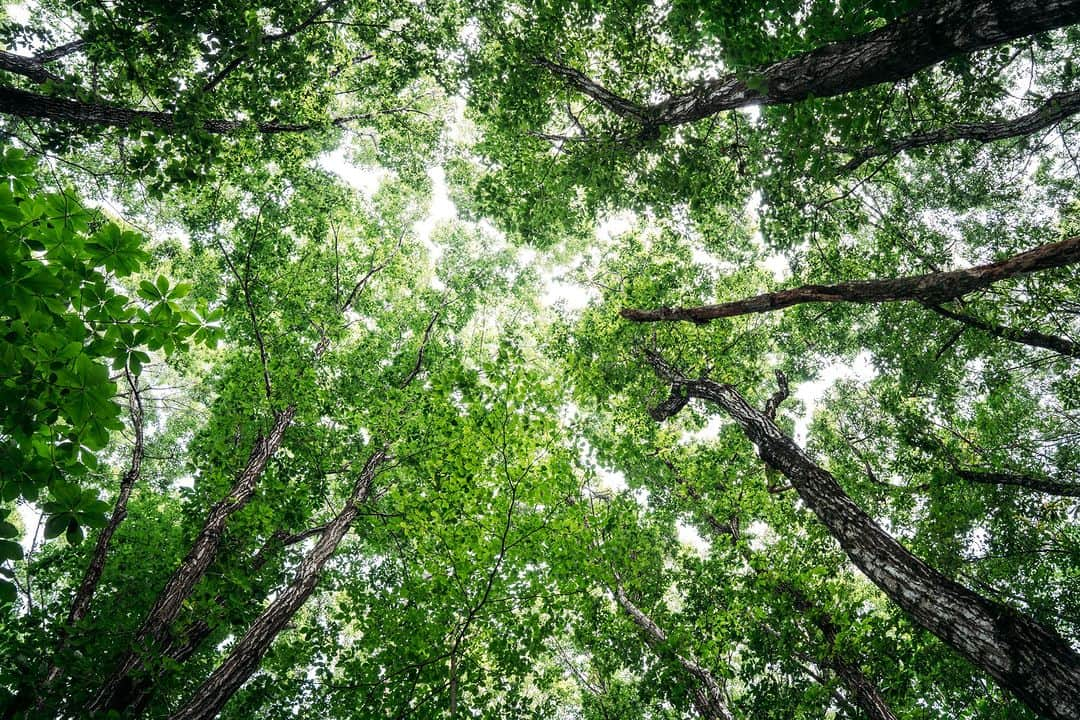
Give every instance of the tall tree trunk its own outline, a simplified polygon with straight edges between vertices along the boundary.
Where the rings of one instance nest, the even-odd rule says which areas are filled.
[[[218,714],[226,703],[256,669],[273,641],[315,589],[325,564],[336,550],[369,495],[377,469],[388,458],[385,449],[380,449],[370,457],[361,471],[342,510],[327,524],[318,541],[303,559],[290,585],[275,598],[251,625],[246,633],[233,647],[230,653],[182,707],[170,716],[170,720],[210,720]]]
[[[665,632],[630,600],[621,582],[617,580],[613,589],[616,600],[620,606],[640,629],[648,645],[661,657],[669,656],[695,680],[693,691],[695,708],[700,716],[706,720],[733,720],[733,716],[727,707],[719,684],[711,672],[692,657],[664,648],[668,638]]]
[[[161,656],[179,664],[186,662],[199,650],[215,629],[205,618],[198,618],[184,629],[171,638],[168,645],[162,649]],[[290,535],[284,531],[275,532],[251,559],[249,577],[254,578],[267,563],[276,551],[297,543],[325,531],[325,525]],[[156,685],[162,673],[148,672],[135,678],[129,696],[131,700],[127,707],[132,716],[138,717],[145,711],[155,696]],[[224,596],[217,596],[214,602],[220,605],[225,603]]]
[[[811,659],[818,665],[831,669],[839,678],[853,701],[872,720],[898,720],[873,681],[865,675],[858,663],[845,659],[836,653],[835,643],[838,629],[831,615],[813,603],[801,589],[787,582],[776,583],[778,590],[789,597],[802,616],[810,618],[822,634],[829,646],[828,655],[823,659],[816,657]],[[733,516],[728,522],[722,522],[713,514],[698,506],[698,514],[704,519],[715,539],[728,535],[736,544],[739,536],[737,516]],[[780,402],[788,396],[786,377],[779,373],[777,379],[781,379],[781,390],[770,399],[764,414],[771,418]],[[671,463],[665,460],[665,464],[675,473],[676,481],[684,487],[689,498],[700,504],[703,500],[696,487],[686,481]],[[742,551],[749,564],[751,557],[750,550],[746,549]]]
[[[733,387],[708,380],[685,378],[654,352],[647,358],[659,376],[672,384],[672,397],[650,412],[658,421],[677,413],[692,398],[699,398],[717,405],[735,420],[768,465],[783,473],[809,508],[819,517],[856,566],[921,626],[929,630],[1037,713],[1056,720],[1074,720],[1080,716],[1080,656],[1057,633],[1007,606],[981,596],[928,566],[888,534],[845,493],[833,476],[819,466],[765,414],[751,407]]]
[[[183,603],[216,557],[228,519],[250,501],[267,463],[281,445],[285,432],[295,416],[296,406],[290,406],[275,415],[273,424],[269,432],[258,437],[245,466],[237,476],[228,495],[212,507],[200,531],[188,553],[169,579],[132,640],[131,649],[121,660],[116,670],[99,692],[90,707],[91,711],[123,710],[130,702],[133,685],[131,673],[143,667],[143,654],[152,652],[168,642],[170,625],[176,620]]]
[[[715,319],[775,311],[804,303],[857,303],[864,304],[905,301],[916,301],[933,307],[985,288],[997,282],[1044,270],[1068,266],[1080,262],[1080,235],[1062,241],[1043,245],[1000,261],[966,269],[895,278],[851,281],[830,285],[808,285],[759,295],[730,302],[704,306],[647,310],[624,308],[621,312],[622,317],[636,322],[683,321],[706,323]]]
[[[647,128],[678,125],[703,119],[722,111],[748,106],[789,104],[813,97],[830,97],[879,84],[907,78],[918,71],[945,60],[1027,36],[1080,22],[1080,0],[943,0],[925,3],[910,13],[875,30],[763,66],[698,83],[687,92],[646,106],[615,95],[578,71],[541,58],[535,61],[615,114],[637,121]]]
[[[144,413],[138,386],[138,376],[133,376],[125,369],[125,377],[129,386],[129,412],[134,440],[128,468],[121,479],[119,492],[109,521],[98,536],[90,561],[74,597],[64,625],[59,632],[60,637],[56,651],[41,686],[37,690],[39,711],[43,709],[48,690],[60,677],[63,671],[56,661],[67,646],[71,630],[86,617],[102,576],[114,534],[127,515],[127,505],[135,484],[140,477],[144,453]]]

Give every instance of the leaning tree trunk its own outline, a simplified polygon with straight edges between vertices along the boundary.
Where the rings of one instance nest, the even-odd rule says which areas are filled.
[[[671,650],[670,655],[681,668],[694,679],[693,695],[695,709],[704,720],[733,720],[733,716],[727,707],[719,684],[711,672],[692,657]],[[648,645],[659,655],[667,640],[667,635],[657,624],[631,601],[621,583],[617,581],[614,588],[614,595],[620,606],[641,630]]]
[[[712,320],[749,314],[770,312],[805,303],[851,303],[866,304],[905,301],[915,301],[937,309],[940,304],[988,287],[995,283],[1039,271],[1069,266],[1080,262],[1080,235],[1058,242],[1046,244],[1000,261],[964,269],[896,278],[848,281],[831,285],[806,285],[719,304],[679,308],[666,307],[650,310],[626,308],[621,311],[622,317],[636,322],[679,321],[706,323]]]
[[[42,700],[47,689],[60,677],[62,670],[56,663],[56,659],[66,647],[70,631],[84,619],[88,613],[105,567],[113,536],[127,516],[127,505],[135,485],[140,477],[144,453],[144,434],[143,429],[144,413],[138,387],[139,378],[125,371],[125,377],[130,389],[129,410],[134,438],[128,469],[121,478],[120,489],[109,520],[98,536],[90,561],[73,599],[64,625],[60,631],[60,641],[53,661],[38,692]]]
[[[1054,631],[1007,606],[981,596],[928,566],[888,534],[846,494],[832,475],[814,463],[792,439],[784,434],[768,416],[750,406],[732,386],[707,380],[685,378],[655,353],[648,357],[657,374],[672,384],[672,397],[651,411],[654,419],[661,420],[678,412],[693,397],[718,405],[736,421],[766,463],[784,474],[809,508],[820,518],[857,567],[921,626],[930,631],[1036,712],[1054,720],[1074,720],[1080,716],[1080,655]]]
[[[836,96],[879,84],[904,79],[923,69],[956,56],[999,45],[1023,37],[1080,22],[1080,0],[947,0],[925,3],[916,10],[872,31],[769,64],[702,82],[685,92],[651,105],[638,104],[614,94],[576,70],[540,58],[536,61],[579,91],[618,115],[638,122],[647,128],[678,125],[699,120],[726,110],[753,105],[775,105],[795,103],[812,97]]]
[[[176,620],[183,603],[210,566],[216,556],[229,518],[248,504],[253,496],[258,482],[270,458],[276,453],[295,415],[296,406],[290,406],[275,415],[273,425],[268,433],[258,436],[244,468],[238,475],[228,495],[213,506],[191,548],[167,582],[132,640],[131,649],[122,658],[113,674],[98,693],[90,707],[91,711],[121,710],[130,703],[133,686],[131,674],[143,667],[143,653],[150,653],[167,642],[171,625]]]
[[[193,694],[182,707],[170,716],[170,720],[210,720],[217,716],[226,703],[256,669],[273,641],[315,589],[324,566],[346,534],[370,492],[377,469],[388,458],[385,449],[380,449],[370,457],[361,471],[343,508],[325,527],[318,541],[303,559],[290,585],[276,597],[252,624],[245,635],[235,644],[226,658]]]

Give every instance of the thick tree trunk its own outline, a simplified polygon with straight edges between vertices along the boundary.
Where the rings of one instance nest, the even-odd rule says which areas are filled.
[[[376,452],[370,457],[361,471],[343,508],[333,520],[327,524],[318,541],[303,559],[290,585],[278,595],[252,624],[245,635],[235,644],[227,657],[180,709],[170,716],[170,720],[210,720],[217,716],[226,703],[256,669],[273,641],[315,589],[325,564],[333,554],[346,534],[370,492],[377,469],[388,458],[384,448]]]
[[[1080,91],[1058,93],[1052,96],[1036,110],[1015,119],[980,123],[958,123],[937,129],[912,134],[902,138],[882,142],[856,151],[852,159],[843,168],[848,171],[854,170],[872,158],[960,140],[965,140],[986,143],[1029,135],[1057,124],[1080,111]]]
[[[672,383],[672,398],[651,412],[659,420],[677,413],[689,398],[700,398],[719,406],[739,424],[749,440],[756,445],[763,460],[786,476],[808,507],[818,516],[858,568],[917,623],[933,633],[1036,712],[1054,720],[1074,720],[1080,716],[1080,656],[1058,634],[1009,607],[983,597],[931,568],[888,534],[846,494],[831,474],[815,464],[793,440],[784,434],[769,417],[751,407],[733,387],[708,380],[695,380],[684,377],[657,355],[651,354],[648,359],[659,376]]]
[[[1080,235],[1063,241],[1049,243],[1001,261],[966,269],[897,278],[852,281],[829,285],[810,285],[764,294],[726,303],[694,307],[646,310],[626,308],[621,311],[622,317],[636,322],[681,321],[704,323],[716,319],[756,313],[770,312],[805,303],[835,303],[840,302],[864,304],[905,301],[916,301],[933,307],[985,288],[997,282],[1042,270],[1063,267],[1080,262]]]
[[[143,653],[150,653],[168,642],[170,625],[176,620],[183,603],[216,557],[226,525],[230,517],[245,506],[253,496],[258,482],[269,460],[280,447],[286,430],[291,424],[295,414],[295,405],[276,413],[271,430],[257,439],[244,468],[238,475],[228,495],[213,506],[191,548],[158,596],[132,641],[132,648],[121,660],[117,669],[102,688],[90,707],[91,711],[123,710],[130,703],[133,686],[131,674],[143,666]]]
[[[617,602],[640,629],[648,645],[662,657],[669,656],[693,678],[696,684],[693,690],[695,708],[700,716],[706,720],[733,720],[733,716],[727,707],[719,684],[711,672],[700,664],[696,659],[664,648],[667,641],[667,635],[652,619],[638,608],[629,598],[620,582],[616,582],[613,590]]]
[[[696,121],[726,110],[753,105],[791,104],[812,97],[830,97],[882,83],[897,81],[944,60],[1038,33],[1080,22],[1080,0],[945,0],[924,3],[920,8],[876,30],[763,66],[699,83],[687,92],[651,105],[641,105],[615,95],[576,70],[541,59],[537,61],[579,91],[600,103],[613,113],[639,122],[647,127],[672,126]]]

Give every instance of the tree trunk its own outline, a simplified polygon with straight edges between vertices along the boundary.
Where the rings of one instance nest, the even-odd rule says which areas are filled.
[[[256,486],[269,460],[279,448],[285,433],[295,415],[295,406],[290,406],[275,415],[274,423],[270,431],[257,439],[244,468],[238,475],[228,495],[213,506],[191,548],[158,596],[132,641],[132,649],[123,657],[114,673],[102,688],[90,707],[91,711],[123,710],[130,703],[133,684],[130,674],[143,667],[143,653],[152,652],[168,641],[170,625],[176,620],[183,603],[216,557],[228,519],[247,504],[254,494]]]
[[[770,312],[805,303],[834,303],[841,302],[865,304],[904,301],[916,301],[933,307],[985,288],[997,282],[1042,270],[1063,267],[1080,262],[1080,235],[1059,242],[1049,243],[1001,261],[966,269],[897,278],[851,281],[830,285],[810,285],[764,294],[726,303],[694,307],[647,310],[624,308],[621,312],[622,317],[636,322],[681,321],[704,323],[716,319],[756,313]]]
[[[56,663],[56,659],[67,646],[70,631],[86,617],[103,572],[113,536],[127,515],[127,505],[134,486],[141,475],[141,467],[144,455],[143,410],[138,387],[138,376],[133,377],[125,370],[125,376],[130,389],[129,410],[134,438],[129,465],[120,482],[120,489],[109,520],[98,536],[90,561],[74,597],[65,623],[59,631],[60,638],[54,658],[38,691],[39,711],[43,708],[47,691],[61,675],[62,670]]]
[[[169,640],[169,644],[161,650],[161,656],[170,660],[177,664],[182,664],[193,656],[215,629],[205,618],[199,618]],[[251,559],[249,577],[254,578],[270,559],[275,551],[300,542],[325,531],[326,526],[319,526],[291,535],[281,530],[274,532]],[[155,696],[156,685],[160,678],[161,673],[147,672],[134,679],[129,695],[131,699],[128,708],[131,715],[137,717],[143,713]],[[224,604],[225,600],[224,596],[217,596],[214,601],[220,605]]]
[[[650,353],[649,362],[661,377],[672,383],[672,399],[651,412],[659,420],[678,412],[690,398],[700,398],[719,406],[737,422],[767,464],[784,474],[810,509],[819,517],[853,562],[873,582],[920,625],[930,631],[1013,694],[1035,712],[1055,720],[1074,720],[1080,716],[1080,656],[1058,634],[1009,607],[979,595],[928,566],[889,535],[845,493],[833,476],[813,462],[797,444],[777,427],[773,420],[750,406],[734,388],[711,381],[686,379],[658,355]]]
[[[699,83],[687,92],[651,105],[641,105],[615,95],[577,71],[540,58],[536,61],[612,112],[652,128],[677,125],[696,121],[726,110],[753,105],[791,104],[812,97],[829,97],[904,78],[949,58],[1006,43],[1012,40],[1080,22],[1080,0],[947,0],[925,3],[916,10],[875,30],[760,67]]]
[[[182,707],[170,716],[170,720],[210,720],[218,714],[231,697],[257,668],[273,641],[315,589],[325,564],[333,554],[359,512],[360,506],[368,498],[376,471],[388,457],[384,449],[374,453],[362,469],[343,508],[334,519],[327,524],[318,541],[303,559],[290,586],[279,594],[252,624],[245,635],[235,644],[227,657]]]
[[[706,720],[734,720],[725,703],[720,686],[710,671],[703,667],[694,658],[663,648],[667,641],[667,635],[656,623],[636,606],[628,597],[621,583],[617,581],[613,589],[617,602],[642,631],[648,645],[660,656],[669,655],[696,681],[693,690],[695,708],[700,716]]]

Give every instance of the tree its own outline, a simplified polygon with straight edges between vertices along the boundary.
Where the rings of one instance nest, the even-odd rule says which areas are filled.
[[[1076,340],[1078,336],[1077,4],[1069,2],[738,1],[357,4],[351,0],[298,0],[271,4],[43,3],[5,10],[0,21],[0,224],[10,240],[0,252],[7,410],[0,424],[0,682],[3,717],[246,718],[333,717],[834,718],[1064,718],[1079,714],[1075,647],[1080,637]]]

